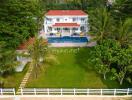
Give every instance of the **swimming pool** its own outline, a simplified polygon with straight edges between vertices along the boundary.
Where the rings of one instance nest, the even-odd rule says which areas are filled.
[[[88,42],[88,38],[86,37],[70,37],[67,36],[63,37],[48,37],[48,43],[84,43]]]

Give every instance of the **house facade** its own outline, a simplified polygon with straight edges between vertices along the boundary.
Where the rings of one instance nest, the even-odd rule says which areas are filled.
[[[88,15],[86,13],[81,10],[52,10],[48,11],[45,15],[43,29],[44,33],[46,37],[56,37],[71,36],[85,36],[88,31],[89,31],[88,20]]]

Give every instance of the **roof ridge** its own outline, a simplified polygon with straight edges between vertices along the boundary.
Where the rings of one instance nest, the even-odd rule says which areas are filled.
[[[50,10],[44,15],[53,15],[51,16],[57,15],[61,16],[64,15],[87,15],[84,11],[80,10]]]

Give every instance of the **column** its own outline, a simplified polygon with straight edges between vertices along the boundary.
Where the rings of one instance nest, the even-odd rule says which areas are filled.
[[[72,28],[70,28],[70,37],[72,34]]]
[[[64,33],[63,26],[62,29],[61,35],[63,36]]]
[[[63,28],[61,26],[60,29],[61,31],[60,32],[62,37],[63,33]]]

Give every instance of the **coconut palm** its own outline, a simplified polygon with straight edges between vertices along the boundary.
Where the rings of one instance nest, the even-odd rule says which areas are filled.
[[[51,64],[55,62],[56,62],[56,60],[55,56],[54,56],[48,52],[48,49],[47,44],[45,40],[41,38],[35,38],[34,42],[32,46],[30,46],[28,52],[29,50],[29,55],[31,59],[31,64],[29,64],[33,67],[33,71],[36,78],[37,78],[38,74],[41,70],[45,70],[47,66],[47,64]]]
[[[121,21],[120,20],[120,24],[118,28],[117,27],[117,32],[116,33],[118,34],[115,34],[115,37],[117,41],[119,41],[122,46],[127,45],[132,43],[132,28],[131,30],[132,24],[132,19],[129,18],[125,20],[124,23]]]
[[[90,20],[91,28],[90,28],[92,33],[97,33],[97,40],[101,42],[102,40],[108,38],[110,35],[111,37],[111,32],[114,30],[113,21],[111,17],[110,18],[110,13],[108,12],[106,8],[99,8],[97,9],[93,12],[91,12]]]

